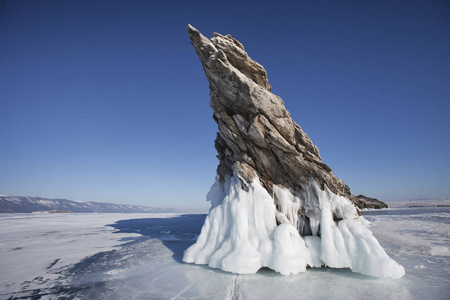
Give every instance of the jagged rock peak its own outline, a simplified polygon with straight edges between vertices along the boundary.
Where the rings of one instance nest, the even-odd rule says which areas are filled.
[[[279,185],[294,191],[300,191],[304,183],[312,178],[323,189],[325,183],[333,193],[346,197],[361,208],[365,205],[351,194],[349,187],[333,174],[331,168],[322,162],[318,149],[298,124],[293,121],[282,100],[279,96],[273,94],[264,68],[249,57],[241,43],[229,35],[224,36],[215,32],[213,38],[209,39],[205,37],[194,27],[188,24],[188,31],[191,42],[201,62],[209,83],[211,100],[210,105],[214,111],[214,119],[218,124],[220,130],[215,143],[220,163],[217,169],[217,174],[222,181],[233,174],[233,165],[237,165],[239,177],[248,183],[257,175],[263,185],[271,194],[273,185]]]
[[[208,57],[212,54],[219,54],[218,59],[220,59],[224,62],[228,62],[246,76],[259,85],[270,91],[271,87],[268,82],[266,70],[261,65],[250,58],[245,51],[243,45],[229,34],[225,36],[218,33],[214,33],[214,36],[211,41],[214,47],[207,47],[208,43],[205,43],[205,40],[209,40],[202,35],[199,31],[190,25],[188,25],[188,32],[194,47],[196,43],[198,45],[204,45],[202,50],[202,46],[199,49],[195,48],[196,50],[199,57],[203,56]]]

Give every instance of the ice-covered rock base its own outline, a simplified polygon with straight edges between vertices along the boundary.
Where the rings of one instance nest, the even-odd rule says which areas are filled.
[[[190,263],[204,264],[230,272],[242,274],[256,273],[261,267],[267,267],[285,275],[296,274],[303,271],[308,267],[320,267],[324,265],[335,268],[349,268],[355,272],[377,277],[385,277],[400,278],[405,274],[404,268],[389,257],[368,228],[364,224],[368,221],[358,216],[355,206],[345,198],[334,194],[326,187],[322,191],[313,180],[305,184],[301,192],[292,192],[282,187],[274,186],[272,197],[261,185],[257,177],[248,185],[236,173],[222,182],[217,179],[207,196],[212,205],[196,243],[185,251],[183,261]]]

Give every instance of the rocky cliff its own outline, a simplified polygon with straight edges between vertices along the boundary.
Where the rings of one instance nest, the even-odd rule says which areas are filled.
[[[351,194],[348,187],[332,173],[331,168],[322,162],[318,149],[300,127],[292,119],[281,98],[273,94],[264,68],[248,56],[241,43],[229,35],[225,36],[216,33],[210,41],[193,27],[188,25],[189,38],[199,57],[209,83],[211,104],[219,130],[215,143],[220,164],[217,169],[217,177],[207,196],[212,205],[196,243],[185,251],[182,261],[199,264],[207,264],[211,267],[241,274],[255,273],[262,267],[268,267],[284,275],[294,274],[305,271],[307,267],[320,267],[324,265],[337,268],[350,268],[354,271],[373,276],[398,278],[403,276],[405,270],[389,257],[366,227],[364,218],[358,216],[357,206],[364,207],[363,203]]]
[[[232,174],[232,166],[236,164],[240,177],[250,183],[256,174],[259,178],[263,186],[271,193],[273,184],[289,188],[295,191],[303,189],[301,185],[312,177],[323,190],[324,183],[333,193],[344,196],[360,208],[364,208],[365,204],[350,193],[350,189],[343,181],[334,175],[331,168],[322,162],[318,149],[298,124],[293,121],[281,98],[271,92],[271,86],[268,81],[265,69],[247,55],[242,44],[229,35],[224,36],[215,32],[211,41],[190,25],[188,31],[192,44],[200,59],[209,83],[211,101],[210,105],[214,111],[214,120],[218,123],[219,131],[215,143],[220,163],[217,169],[217,173],[222,181],[228,175]]]

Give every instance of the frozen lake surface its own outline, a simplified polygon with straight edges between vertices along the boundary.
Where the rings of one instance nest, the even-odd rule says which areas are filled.
[[[320,299],[450,299],[450,208],[412,208],[364,212],[365,217],[371,222],[370,228],[390,256],[405,267],[406,275],[400,279],[380,279],[351,272],[347,269],[311,269],[294,276],[284,276],[265,268],[253,275],[236,275],[198,265],[186,264],[181,261],[184,250],[195,242],[206,215],[164,214],[0,214],[0,299],[54,299],[60,298],[83,299],[295,299],[303,298]]]

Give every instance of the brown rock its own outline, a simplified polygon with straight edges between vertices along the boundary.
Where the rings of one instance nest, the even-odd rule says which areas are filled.
[[[333,174],[331,168],[322,162],[318,149],[298,124],[293,121],[281,98],[271,93],[271,87],[268,81],[266,72],[262,66],[249,57],[241,43],[229,35],[225,36],[215,33],[213,38],[209,40],[193,27],[189,25],[188,32],[193,46],[199,57],[209,83],[211,101],[210,105],[214,111],[214,120],[218,123],[219,131],[215,143],[220,163],[217,169],[220,181],[224,181],[227,176],[232,176],[233,172],[232,167],[236,164],[238,173],[242,180],[249,182],[257,175],[265,189],[271,194],[273,185],[278,185],[294,191],[302,191],[302,183],[312,178],[323,190],[325,183],[333,193],[346,197],[360,208],[366,207],[364,203],[351,194],[350,189],[344,182]]]
[[[364,208],[375,209],[389,208],[388,207],[388,205],[382,201],[378,200],[379,199],[371,198],[363,195],[359,195],[355,197],[360,200],[360,201],[364,203]]]

